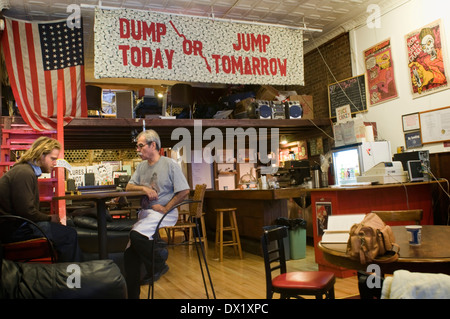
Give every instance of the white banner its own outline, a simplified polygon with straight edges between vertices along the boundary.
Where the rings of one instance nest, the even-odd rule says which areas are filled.
[[[95,19],[95,78],[127,78],[173,80],[178,81],[241,84],[304,85],[303,58],[303,31],[274,26],[253,25],[234,22],[225,22],[206,19],[127,9],[113,10],[97,9]]]

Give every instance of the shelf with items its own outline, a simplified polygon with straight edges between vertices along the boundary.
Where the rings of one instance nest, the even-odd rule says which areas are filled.
[[[15,163],[18,158],[22,152],[26,151],[37,138],[41,136],[56,137],[56,131],[51,131],[41,132],[33,130],[27,126],[20,125],[13,128],[3,128],[1,132],[2,142],[0,148],[0,177],[11,168]]]
[[[297,141],[286,144],[280,146],[279,157],[280,165],[285,162],[290,161],[307,160],[308,158],[307,145],[307,141],[305,140],[300,140],[298,141]]]

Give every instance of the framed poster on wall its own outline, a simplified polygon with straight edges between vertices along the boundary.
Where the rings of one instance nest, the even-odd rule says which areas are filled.
[[[390,39],[387,39],[364,51],[364,55],[368,86],[368,93],[369,97],[368,99],[371,106],[391,100],[398,97],[398,93],[396,87],[393,62],[391,48]]]
[[[407,47],[409,75],[410,79],[412,94],[413,98],[416,98],[443,90],[448,89],[448,77],[446,73],[446,58],[444,53],[445,49],[444,37],[442,35],[442,27],[441,20],[437,20],[419,29],[413,31],[406,35],[405,39]]]
[[[403,130],[405,132],[417,130],[421,129],[420,128],[420,126],[419,113],[410,113],[412,114],[407,114],[402,116],[402,120]]]
[[[406,149],[413,149],[422,146],[422,144],[421,135],[419,130],[415,131],[405,132],[404,137],[405,137],[405,141]]]
[[[444,108],[436,109],[423,112],[420,112],[419,115],[421,131],[421,138],[423,144],[443,142],[450,141],[450,107],[446,107]]]

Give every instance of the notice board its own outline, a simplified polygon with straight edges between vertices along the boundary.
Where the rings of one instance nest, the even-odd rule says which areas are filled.
[[[341,107],[345,105],[350,105],[351,113],[354,114],[367,111],[367,99],[366,90],[365,75],[364,74],[357,76],[353,77],[328,85],[328,95],[330,111],[330,118],[336,118],[336,108]]]
[[[419,114],[420,124],[422,143],[424,144],[442,142],[446,141],[450,141],[450,107],[445,107],[443,108],[437,109],[421,112]]]

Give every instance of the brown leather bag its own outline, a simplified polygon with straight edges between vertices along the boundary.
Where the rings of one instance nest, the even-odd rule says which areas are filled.
[[[368,213],[361,223],[355,224],[351,227],[349,239],[347,245],[346,253],[354,260],[359,260],[361,264],[368,264],[373,262],[384,263],[396,261],[398,258],[398,253],[400,249],[399,245],[395,243],[395,238],[390,226],[385,224],[377,214],[373,213]],[[394,247],[397,247],[397,251],[394,251]]]

